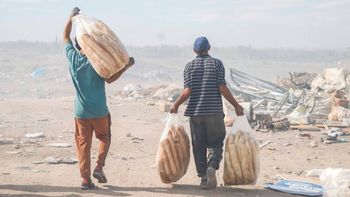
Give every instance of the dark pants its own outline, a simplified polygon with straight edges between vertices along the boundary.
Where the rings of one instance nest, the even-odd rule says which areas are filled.
[[[219,166],[222,159],[223,148],[223,144],[225,137],[226,133],[225,128],[223,114],[217,114],[213,115],[209,115],[195,116],[190,117],[190,124],[192,141],[193,153],[198,176],[201,177],[205,175],[208,165],[216,169],[219,169]],[[208,156],[206,155],[208,150]]]

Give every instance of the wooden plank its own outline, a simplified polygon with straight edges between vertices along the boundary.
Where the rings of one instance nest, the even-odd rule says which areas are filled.
[[[320,131],[321,129],[315,126],[311,125],[294,125],[290,126],[291,131],[292,130],[307,131]]]

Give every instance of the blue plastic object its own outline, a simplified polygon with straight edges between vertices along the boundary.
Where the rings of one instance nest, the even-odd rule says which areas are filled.
[[[290,180],[283,180],[273,184],[266,184],[265,187],[266,189],[270,189],[286,193],[299,195],[310,196],[314,197],[315,196],[322,196],[324,191],[323,187],[320,185],[315,184],[311,183],[298,181]]]

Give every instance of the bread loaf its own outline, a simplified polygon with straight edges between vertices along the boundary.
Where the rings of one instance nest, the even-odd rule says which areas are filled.
[[[83,51],[87,57],[98,74],[102,77],[107,79],[114,75],[124,68],[129,62],[129,57],[127,52],[125,48],[121,42],[118,38],[108,26],[101,21],[97,21],[92,24],[89,32],[84,32],[78,37],[78,41]]]
[[[87,34],[83,34],[79,39],[78,41],[82,48],[84,53],[87,57],[91,63],[97,73],[101,76],[105,76],[109,77],[110,73],[108,69],[111,65],[117,64],[116,63],[111,55],[103,48],[97,43],[93,37]]]
[[[157,155],[157,160],[156,162],[157,170],[163,183],[170,183],[178,181],[187,171],[190,159],[190,150],[189,139],[186,133],[182,127],[174,127],[173,125],[170,129],[166,138],[161,140],[158,150]]]
[[[117,36],[114,33],[108,26],[101,21],[99,19],[96,24],[97,28],[99,28],[103,33],[104,31],[105,35],[109,37],[114,43],[119,55],[120,55],[119,57],[121,58],[124,63],[128,63],[129,59],[128,54],[124,46]]]
[[[91,33],[92,36],[101,47],[111,56],[116,64],[117,65],[121,65],[122,63],[118,55],[115,51],[116,51],[114,45],[108,37],[109,36],[107,36],[101,32],[100,32],[95,31]],[[124,67],[115,66],[114,67],[110,67],[109,70],[112,73],[117,73],[121,69]]]
[[[236,185],[255,184],[259,173],[259,152],[257,144],[254,138],[249,134],[245,132],[239,130],[234,134],[228,134],[225,144],[224,165],[223,181],[225,185]]]

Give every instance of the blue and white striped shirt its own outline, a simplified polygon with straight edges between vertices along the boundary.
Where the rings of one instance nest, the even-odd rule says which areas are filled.
[[[185,112],[185,116],[194,116],[214,114],[223,114],[223,106],[221,96],[219,89],[219,85],[226,84],[225,79],[225,69],[221,61],[210,56],[206,55],[207,56],[199,56],[185,66],[184,75],[184,88],[191,88],[191,93],[187,107]]]

